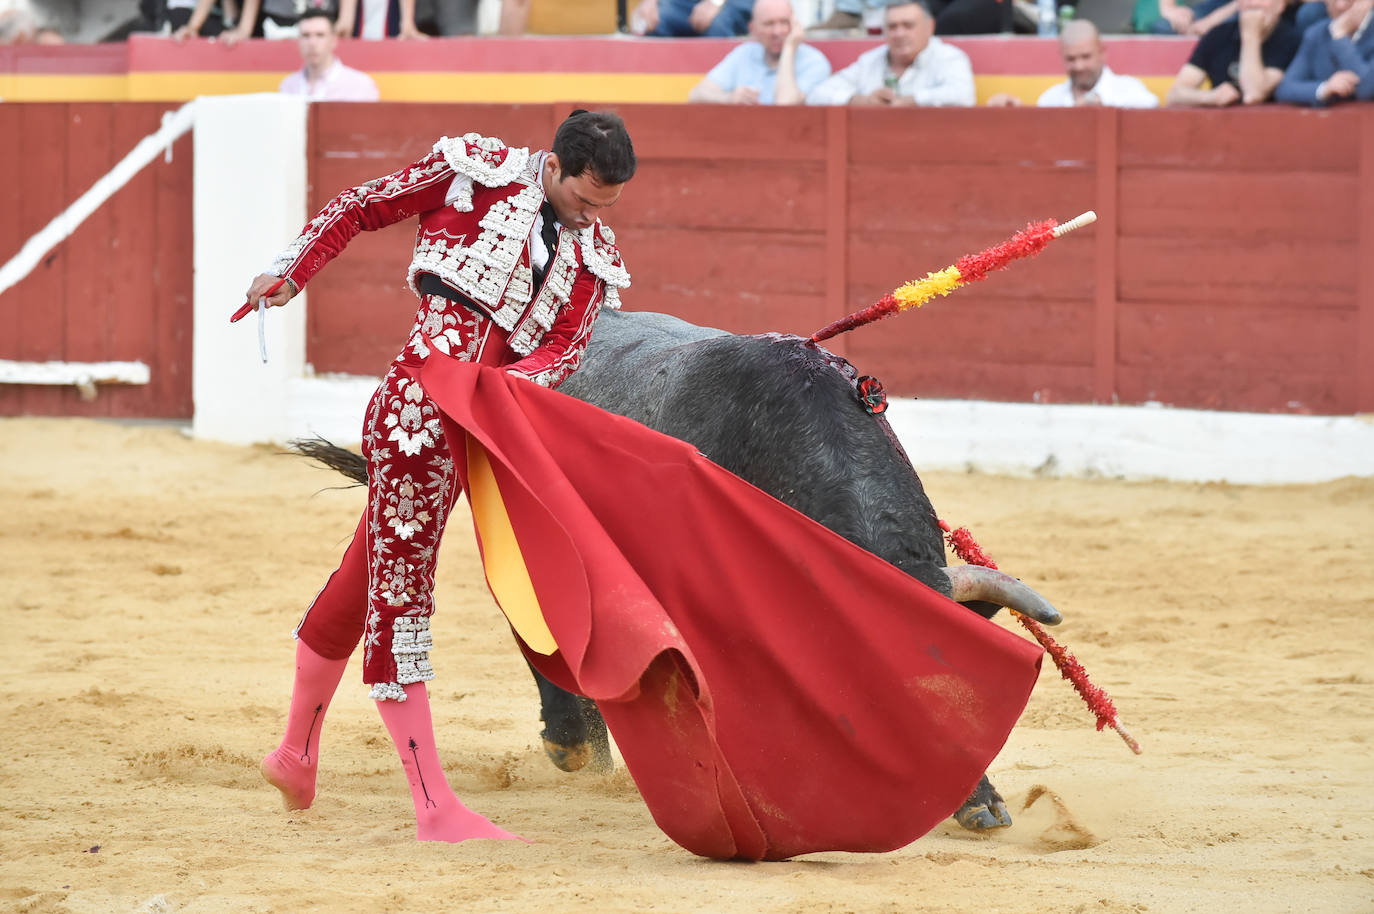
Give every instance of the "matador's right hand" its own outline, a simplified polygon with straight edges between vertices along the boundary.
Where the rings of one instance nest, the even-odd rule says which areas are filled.
[[[271,274],[263,273],[254,279],[246,294],[246,302],[231,318],[231,322],[239,320],[256,308],[259,300],[265,297],[267,306],[274,307],[285,305],[297,292],[293,283]]]

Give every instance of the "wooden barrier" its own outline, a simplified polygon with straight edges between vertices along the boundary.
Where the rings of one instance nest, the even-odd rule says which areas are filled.
[[[1215,409],[1331,414],[1374,412],[1374,280],[1358,265],[1374,254],[1374,108],[1354,106],[1321,113],[1273,107],[1246,111],[951,110],[741,109],[650,105],[622,107],[642,162],[639,174],[609,215],[634,278],[626,307],[659,310],[738,332],[774,330],[806,334],[897,285],[1001,240],[1033,220],[1097,210],[1098,224],[1058,242],[1038,258],[909,313],[832,341],[864,372],[881,377],[894,395],[1072,403],[1149,402]],[[0,386],[0,414],[189,416],[190,146],[182,140],[172,163],[154,162],[22,283],[0,296],[0,360],[143,361],[152,369],[149,386],[112,389],[86,404],[71,390]],[[162,106],[136,104],[0,105],[0,166],[12,176],[0,232],[0,257],[5,259],[157,124]],[[472,130],[543,146],[569,105],[316,105],[310,112],[309,206],[316,209],[342,188],[385,173],[423,155],[438,136]],[[415,299],[402,285],[413,234],[400,227],[361,237],[311,284],[307,357],[317,371],[377,374],[394,354],[414,315]],[[297,226],[276,226],[284,245]],[[244,263],[244,283],[261,265]]]
[[[876,374],[894,394],[1049,402],[1148,402],[1216,409],[1342,414],[1374,409],[1374,287],[1356,267],[1374,246],[1374,109],[1125,112],[1112,110],[920,110],[915,112],[626,106],[642,168],[606,221],[614,226],[635,281],[625,303],[740,332],[775,330],[805,334],[912,278],[1001,240],[1030,221],[1096,209],[1099,223],[1056,244],[1043,255],[925,308],[831,341],[866,373]],[[477,129],[536,146],[545,144],[565,106],[383,106],[365,120],[350,106],[317,106],[311,113],[312,208],[322,206],[336,190],[415,159],[441,134]],[[309,358],[317,369],[375,373],[389,359],[413,316],[413,299],[401,288],[411,237],[404,231],[360,240],[312,285]]]
[[[148,384],[100,387],[98,397],[84,401],[76,387],[0,384],[0,415],[43,414],[92,416],[188,418],[191,414],[191,142],[186,137],[174,144],[172,163],[159,159],[140,172],[17,285],[0,294],[0,359],[28,362],[145,362],[151,369]],[[146,136],[158,130],[165,104],[74,103],[70,104],[0,104],[0,174],[6,175],[0,221],[0,263],[10,259],[26,241],[84,192]]]

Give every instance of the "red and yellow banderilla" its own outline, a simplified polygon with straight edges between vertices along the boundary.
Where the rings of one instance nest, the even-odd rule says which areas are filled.
[[[978,253],[961,257],[955,264],[904,284],[886,295],[876,303],[832,323],[810,336],[811,342],[819,342],[901,311],[919,307],[936,296],[944,296],[969,283],[984,279],[991,272],[1005,268],[1014,260],[1038,254],[1053,240],[1095,221],[1095,212],[1089,211],[1065,223],[1048,220],[1031,224],[1008,240]]]

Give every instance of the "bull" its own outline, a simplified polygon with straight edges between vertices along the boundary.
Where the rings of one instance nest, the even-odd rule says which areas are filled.
[[[606,311],[600,315],[582,367],[560,387],[560,391],[689,443],[707,458],[922,582],[988,619],[1005,605],[1049,625],[1061,621],[1057,611],[1029,587],[1000,572],[974,566],[946,567],[944,543],[937,516],[916,473],[887,421],[864,406],[851,365],[798,337],[775,334],[745,336],[697,326],[661,313]],[[536,672],[546,753],[563,770],[610,768],[611,758],[605,724],[592,701],[562,690]],[[965,829],[984,830],[1012,824],[1004,800],[985,775],[954,817]],[[324,446],[298,443],[298,447],[362,482],[366,466]]]

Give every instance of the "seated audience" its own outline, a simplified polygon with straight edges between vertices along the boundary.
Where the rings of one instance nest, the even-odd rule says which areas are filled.
[[[417,27],[415,21],[415,0],[338,0],[339,6],[335,32],[341,37],[350,37],[374,40],[392,37],[407,39],[422,39],[426,37]]]
[[[715,37],[731,37],[746,34],[755,0],[641,0],[631,15],[631,31],[635,34],[659,37],[689,37],[700,35]]]
[[[1203,0],[1191,5],[1180,0],[1137,0],[1132,17],[1132,29],[1139,33],[1201,36],[1222,22],[1235,16],[1238,10],[1237,0]]]
[[[40,30],[37,16],[26,0],[8,4],[0,4],[0,45],[26,44],[35,41]]]
[[[1008,0],[929,0],[928,6],[935,20],[935,35],[988,34],[1012,31],[1013,4]],[[835,0],[833,11],[827,19],[813,27],[812,31],[863,31],[867,22],[881,20],[881,9],[889,4],[889,0]]]
[[[825,56],[814,47],[801,43],[805,33],[795,15],[791,0],[756,0],[749,29],[752,40],[738,45],[693,88],[689,96],[691,102],[794,105],[804,103],[807,94],[830,75],[831,67]]]
[[[1159,100],[1138,78],[1114,73],[1106,64],[1106,51],[1096,26],[1088,20],[1072,20],[1065,25],[1059,36],[1059,48],[1068,79],[1046,90],[1037,101],[1039,107],[1063,107],[1093,105],[1127,108],[1152,108],[1158,106]]]
[[[215,0],[164,0],[158,13],[159,31],[164,25],[170,29],[172,36],[179,40],[195,37],[217,37],[225,33],[233,24],[239,11],[238,4],[230,0],[226,3],[220,3]]]
[[[1281,102],[1318,107],[1346,100],[1374,100],[1374,29],[1370,26],[1374,15],[1374,0],[1327,0],[1326,5],[1330,18],[1316,23],[1305,32],[1299,49],[1275,91],[1275,98]]]
[[[477,33],[477,18],[478,0],[434,0],[432,7],[432,23],[436,34],[443,36],[473,35]],[[501,3],[503,14],[508,2]]]
[[[834,74],[808,95],[807,102],[814,105],[951,106],[972,106],[977,99],[970,60],[965,53],[933,36],[934,20],[923,0],[891,4],[884,11],[885,44],[863,53],[852,65]]]
[[[314,101],[376,101],[379,97],[377,86],[367,74],[344,65],[336,56],[338,37],[335,31],[333,17],[323,10],[308,10],[297,23],[299,34],[298,43],[303,63],[302,69],[285,77],[279,87],[280,93],[306,96]]]
[[[1255,104],[1269,100],[1298,49],[1301,37],[1294,26],[1282,16],[1285,0],[1240,0],[1240,13],[1237,19],[1221,23],[1201,38],[1177,76],[1167,95],[1166,104],[1170,106],[1202,106],[1223,107],[1238,103]],[[1202,87],[1210,80],[1210,88]]]
[[[314,10],[323,11],[336,20],[338,13],[338,0],[242,0],[242,14],[235,38],[251,36],[274,40],[298,37],[298,23],[306,12]]]

